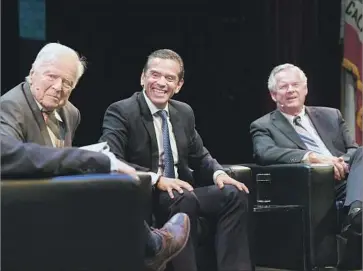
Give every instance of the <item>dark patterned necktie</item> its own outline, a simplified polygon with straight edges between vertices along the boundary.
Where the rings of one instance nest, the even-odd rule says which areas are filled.
[[[313,151],[317,153],[321,153],[321,152],[320,148],[311,135],[305,128],[301,123],[301,118],[300,116],[296,116],[295,118],[294,116],[293,122],[295,126],[295,130],[296,130],[299,136],[305,145],[306,145],[307,149]]]
[[[44,118],[46,124],[55,136],[57,140],[56,145],[58,147],[63,147],[64,143],[64,130],[63,123],[57,119],[55,115],[55,111],[49,112],[46,111],[42,109],[41,111]]]
[[[163,140],[164,158],[164,171],[163,176],[170,178],[175,178],[174,163],[174,162],[170,141],[169,130],[167,118],[167,111],[165,110],[161,110],[156,113],[162,118],[162,136]]]

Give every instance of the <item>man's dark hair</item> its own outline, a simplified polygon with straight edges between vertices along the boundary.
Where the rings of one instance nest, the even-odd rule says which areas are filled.
[[[148,66],[150,61],[155,58],[166,59],[174,60],[175,61],[179,63],[180,69],[180,73],[178,74],[179,78],[179,81],[183,79],[184,79],[184,66],[183,61],[179,54],[169,49],[161,49],[153,52],[149,55],[146,63],[143,69],[143,71],[145,74],[149,67]]]

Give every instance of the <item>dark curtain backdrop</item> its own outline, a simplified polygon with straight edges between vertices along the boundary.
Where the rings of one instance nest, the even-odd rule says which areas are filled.
[[[19,80],[18,76],[19,72],[19,35],[18,26],[18,1],[5,0],[1,2],[1,93],[10,88],[14,86],[15,82]]]
[[[210,152],[222,163],[238,163],[252,161],[252,149],[249,131],[249,126],[252,121],[274,109],[274,105],[270,99],[266,84],[270,71],[275,65],[290,62],[300,66],[308,75],[309,95],[307,104],[340,107],[340,71],[341,53],[339,45],[340,1],[316,0],[269,0],[251,1],[229,0],[222,1],[188,0],[175,2],[162,0],[150,1],[143,0],[117,1],[108,0],[89,2],[75,0],[47,1],[47,42],[58,41],[74,48],[88,59],[88,69],[70,99],[81,110],[82,120],[76,136],[75,145],[92,144],[98,140],[104,112],[111,103],[127,97],[140,90],[140,74],[147,56],[154,50],[162,48],[169,48],[178,52],[184,60],[186,69],[185,85],[175,98],[190,104],[195,111],[197,128]],[[30,67],[31,61],[27,63],[21,62],[23,67]],[[29,50],[31,57],[35,57],[35,53]]]

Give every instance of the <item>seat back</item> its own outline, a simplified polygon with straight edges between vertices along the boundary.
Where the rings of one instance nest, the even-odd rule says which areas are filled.
[[[150,177],[144,176],[139,180],[120,174],[98,174],[94,175],[71,176],[42,180],[5,180],[1,181],[2,229],[2,244],[1,249],[2,269],[15,271],[34,270],[40,271],[75,270],[142,270],[145,244],[144,228],[145,207],[150,195]]]

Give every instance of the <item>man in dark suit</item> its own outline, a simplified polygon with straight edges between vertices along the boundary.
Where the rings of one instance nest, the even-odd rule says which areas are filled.
[[[345,199],[345,205],[349,210],[347,220],[342,230],[350,227],[361,234],[362,228],[363,168],[362,147],[358,147],[351,135],[339,110],[325,107],[304,106],[306,96],[308,92],[307,85],[307,78],[301,69],[291,64],[284,64],[276,67],[271,72],[268,82],[271,98],[277,103],[277,109],[253,122],[250,131],[253,139],[254,155],[258,162],[262,165],[288,163],[325,163],[333,165],[336,182],[337,199]]]
[[[154,52],[149,56],[141,75],[142,92],[138,92],[127,99],[119,101],[110,105],[105,114],[102,133],[100,141],[107,141],[111,150],[118,158],[139,170],[149,172],[153,177],[153,183],[155,190],[155,204],[154,208],[157,219],[160,224],[177,212],[183,212],[189,215],[191,222],[191,241],[178,257],[173,260],[174,270],[197,270],[194,249],[197,240],[197,216],[202,215],[211,219],[216,227],[216,247],[218,270],[223,271],[231,270],[236,271],[251,270],[247,234],[247,218],[248,190],[245,185],[231,178],[222,170],[222,166],[214,159],[203,145],[202,139],[195,129],[195,120],[193,111],[188,104],[171,99],[173,95],[179,92],[184,82],[184,66],[181,57],[171,50],[163,49]],[[210,179],[210,186],[204,187],[198,187],[198,180],[193,180],[191,169],[201,172]]]
[[[1,114],[1,121],[0,130],[5,134],[16,138],[24,142],[31,142],[43,145],[58,147],[71,146],[75,131],[80,122],[80,114],[77,108],[68,101],[70,95],[72,91],[76,86],[85,69],[85,61],[72,49],[58,43],[49,43],[40,50],[25,81],[10,90],[0,98]]]
[[[69,148],[59,149],[40,145],[32,143],[23,143],[7,135],[1,134],[1,178],[18,178],[23,177],[30,178],[49,177],[61,175],[79,174],[90,173],[107,173],[111,171],[111,161],[106,154],[74,148]],[[147,239],[145,254],[146,255],[145,266],[149,268],[148,270],[163,270],[167,262],[178,254],[184,247],[189,237],[190,223],[188,216],[186,214],[178,213],[169,220],[161,229],[153,230],[145,223],[145,228]],[[116,171],[134,176],[136,176],[135,169],[119,161]]]

